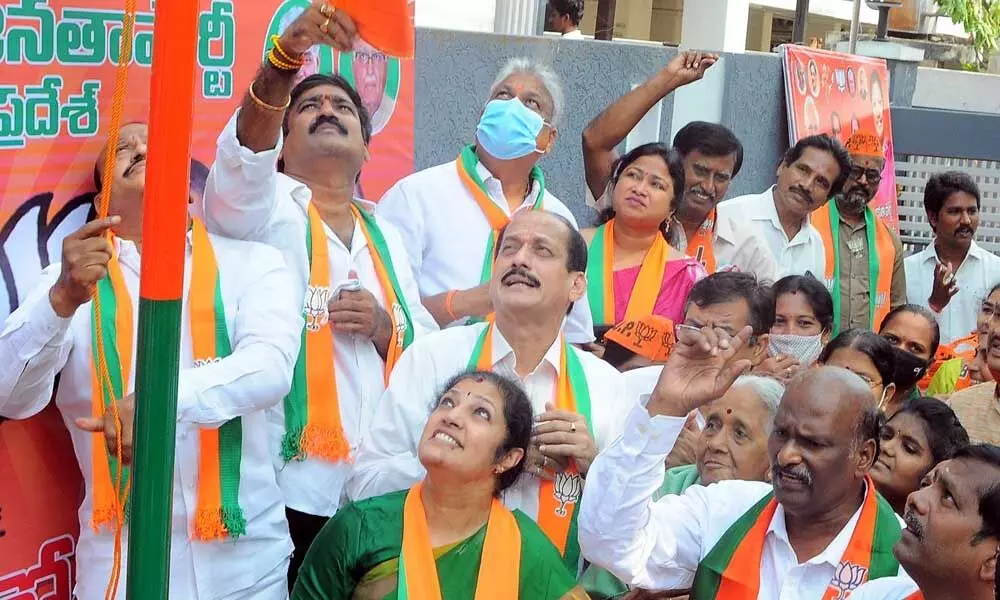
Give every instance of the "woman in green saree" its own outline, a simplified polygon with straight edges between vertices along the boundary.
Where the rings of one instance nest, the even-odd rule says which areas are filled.
[[[292,594],[292,600],[473,600],[521,598],[535,600],[586,598],[550,541],[531,519],[519,511],[508,511],[498,500],[499,492],[513,484],[520,475],[533,424],[533,409],[521,386],[498,374],[477,371],[460,374],[451,380],[433,408],[418,447],[418,456],[427,473],[424,480],[412,488],[357,502],[342,509],[326,524],[307,553]]]

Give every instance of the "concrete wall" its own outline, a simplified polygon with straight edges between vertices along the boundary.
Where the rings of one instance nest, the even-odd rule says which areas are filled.
[[[416,167],[420,169],[455,159],[461,146],[473,141],[475,127],[497,70],[511,57],[528,56],[550,63],[563,78],[568,103],[553,153],[541,162],[551,191],[569,206],[582,222],[590,222],[593,213],[586,207],[581,142],[582,130],[601,110],[666,64],[677,50],[651,44],[566,40],[543,37],[518,37],[422,28],[417,30],[416,131]],[[781,63],[777,55],[750,53],[724,56],[724,90],[720,121],[734,130],[748,148],[743,170],[731,186],[731,195],[760,191],[773,182],[774,168],[787,143]],[[659,125],[660,139],[669,142],[674,109],[672,96],[663,101]],[[718,103],[718,98],[705,98],[706,104]]]
[[[918,72],[912,105],[920,107],[1000,114],[1000,76],[989,74],[974,73],[921,67]]]

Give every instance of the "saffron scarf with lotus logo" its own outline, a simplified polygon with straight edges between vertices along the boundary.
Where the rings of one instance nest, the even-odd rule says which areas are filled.
[[[577,532],[577,508],[584,481],[576,465],[571,462],[569,469],[557,473],[554,480],[539,479],[539,503],[537,523],[560,552],[571,573],[578,573],[580,553]],[[593,431],[590,396],[585,373],[575,350],[560,336],[561,353],[555,403],[556,409],[579,413],[585,418],[589,432]],[[470,369],[493,370],[493,333],[496,324],[489,323],[485,327],[474,348],[468,365]]]
[[[760,586],[760,566],[765,540],[778,504],[771,492],[742,516],[729,528],[699,565],[695,575],[691,598],[697,600],[757,600]],[[858,519],[839,565],[821,600],[839,600],[867,581],[897,575],[900,566],[892,553],[892,547],[901,537],[901,528],[892,507],[876,492],[873,480],[867,477],[867,491]]]

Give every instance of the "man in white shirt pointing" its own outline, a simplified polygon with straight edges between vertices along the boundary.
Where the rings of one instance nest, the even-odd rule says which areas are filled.
[[[679,340],[646,407],[634,406],[622,436],[598,456],[590,470],[581,506],[580,541],[585,558],[605,568],[630,585],[649,590],[691,589],[698,600],[717,598],[802,599],[841,598],[867,579],[898,575],[899,567],[890,550],[900,533],[900,525],[890,506],[878,496],[867,473],[877,456],[880,415],[867,384],[847,370],[821,366],[792,381],[782,399],[768,443],[774,486],[761,482],[731,481],[689,488],[683,493],[651,501],[663,478],[665,458],[684,425],[687,414],[721,395],[750,363],[745,359],[733,359],[751,335],[749,326],[732,338],[723,329],[709,325],[699,330],[678,328]]]
[[[183,304],[170,548],[170,597],[197,600],[280,600],[287,597],[286,580],[291,545],[283,504],[270,458],[265,410],[278,403],[289,388],[302,325],[292,278],[277,251],[264,245],[209,236],[196,221],[188,238]],[[112,186],[111,217],[88,223],[64,241],[61,261],[43,270],[38,286],[6,321],[0,337],[0,416],[26,419],[43,409],[51,399],[56,375],[62,376],[54,400],[68,426],[87,490],[79,512],[81,527],[77,556],[75,598],[103,598],[114,564],[114,513],[109,513],[114,493],[107,463],[114,454],[116,428],[110,408],[96,411],[106,386],[95,386],[92,374],[102,363],[123,382],[111,392],[119,403],[124,463],[131,461],[135,334],[138,303],[147,125],[136,122],[123,127],[114,173],[103,173],[103,160],[98,160],[97,183]],[[204,533],[205,516],[221,515],[228,503],[241,518],[216,523],[224,529]],[[95,288],[99,299],[104,358],[94,350]],[[222,307],[215,303],[215,286],[195,286],[206,270],[218,283]],[[210,336],[216,355],[201,356],[205,336]],[[216,330],[226,331],[231,353],[220,347]],[[211,505],[212,488],[223,495],[221,507]],[[192,311],[195,305],[216,307],[207,311]],[[219,438],[217,444],[205,443],[206,436]],[[117,598],[126,597],[123,580]],[[104,236],[108,230],[115,234],[110,243]],[[185,202],[185,198],[159,200]]]
[[[355,184],[368,157],[372,130],[371,119],[355,89],[339,75],[311,75],[295,85],[298,69],[282,60],[263,63],[242,104],[219,137],[216,161],[210,174],[204,200],[204,212],[209,228],[235,238],[264,242],[279,249],[295,275],[294,290],[307,320],[292,392],[268,414],[272,428],[272,455],[288,508],[288,518],[295,549],[289,576],[290,589],[311,541],[339,507],[352,460],[390,372],[404,349],[416,338],[438,327],[422,305],[403,243],[394,227],[380,217],[373,203],[354,197]],[[321,10],[326,4],[312,4],[286,29],[272,52],[299,59],[313,44],[339,44],[327,32],[353,28],[348,17],[338,10],[328,19]]]

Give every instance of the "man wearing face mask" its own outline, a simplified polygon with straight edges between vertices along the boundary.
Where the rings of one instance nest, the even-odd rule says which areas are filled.
[[[976,330],[976,316],[980,305],[993,285],[1000,281],[1000,258],[977,245],[974,239],[979,224],[980,190],[972,178],[963,172],[951,171],[933,175],[926,183],[924,193],[924,206],[928,221],[935,234],[934,240],[922,251],[906,258],[904,262],[906,274],[908,300],[930,308],[935,314],[941,326],[942,338],[945,343],[967,336]]]
[[[671,241],[678,249],[699,260],[709,273],[732,270],[755,274],[762,281],[773,282],[775,278],[775,261],[765,241],[729,219],[719,220],[716,208],[726,195],[733,178],[739,173],[743,162],[743,145],[734,133],[723,125],[702,121],[694,121],[679,129],[673,140],[673,145],[683,158],[685,173],[685,190],[677,205],[676,218],[671,225]],[[679,88],[701,79],[707,69],[718,60],[718,55],[696,52],[681,52],[646,82],[621,97],[588,124],[583,133],[583,148],[588,204],[601,211],[611,204],[607,188],[617,156],[615,148],[625,140],[629,133],[658,102]]]
[[[803,599],[842,598],[866,580],[901,574],[890,548],[900,537],[901,522],[886,501],[878,495],[868,473],[877,455],[881,416],[868,386],[857,375],[836,367],[819,367],[802,374],[786,388],[766,443],[773,483],[729,480],[709,486],[693,485],[680,494],[668,494],[653,502],[653,495],[663,482],[663,461],[684,425],[686,415],[720,395],[750,363],[734,358],[750,336],[749,326],[732,338],[724,329],[707,327],[698,331],[678,330],[678,342],[647,405],[635,404],[628,415],[624,433],[592,463],[580,508],[580,542],[585,558],[605,568],[631,586],[649,590],[691,589],[698,600],[717,598]]]
[[[441,326],[480,320],[494,310],[489,291],[493,252],[501,229],[521,210],[546,210],[560,215],[578,227],[570,210],[547,190],[538,161],[551,150],[557,136],[557,128],[564,109],[564,97],[559,77],[548,67],[525,58],[516,58],[504,65],[491,88],[472,143],[462,148],[454,161],[420,171],[401,180],[381,198],[379,212],[400,230],[426,307]],[[587,343],[593,340],[593,325],[586,298],[574,306],[565,327],[569,342]]]
[[[729,219],[749,225],[749,229],[765,241],[777,264],[777,277],[794,274],[823,273],[825,265],[823,239],[810,222],[810,214],[840,192],[851,168],[850,157],[839,142],[824,134],[810,136],[800,140],[786,152],[777,170],[777,184],[762,193],[743,196],[721,203],[717,211],[719,219]]]
[[[846,146],[853,163],[841,194],[813,213],[811,222],[823,238],[825,259],[824,281],[833,296],[834,308],[833,335],[846,328],[859,327],[877,330],[888,311],[906,302],[906,286],[902,246],[899,237],[869,205],[877,194],[885,162],[881,139],[871,133],[859,132],[851,136]]]

